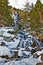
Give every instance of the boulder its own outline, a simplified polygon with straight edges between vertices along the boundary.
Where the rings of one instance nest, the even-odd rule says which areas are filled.
[[[43,62],[43,54],[41,54],[41,59]]]
[[[37,46],[38,47],[35,47],[36,52],[39,51],[41,51],[43,49],[41,48]]]
[[[43,62],[40,62],[35,65],[43,65]]]

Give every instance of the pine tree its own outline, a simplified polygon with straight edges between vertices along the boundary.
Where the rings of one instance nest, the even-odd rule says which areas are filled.
[[[34,4],[32,2],[31,4],[31,9],[35,8],[34,7]]]
[[[30,12],[30,8],[29,1],[28,0],[25,2],[24,9],[25,11]]]
[[[42,5],[41,0],[37,0],[35,7],[37,11],[41,11],[42,7]]]
[[[33,9],[30,13],[31,23],[31,28],[33,29],[37,29],[43,26],[43,5],[40,0],[37,0],[37,1],[34,8]]]
[[[8,4],[8,0],[0,0],[0,22],[3,22],[3,24],[8,26],[11,25],[13,20],[12,20],[9,9]]]
[[[42,5],[41,0],[37,0],[35,7],[36,11],[39,13],[40,19],[40,23],[42,27],[43,25],[42,14]]]

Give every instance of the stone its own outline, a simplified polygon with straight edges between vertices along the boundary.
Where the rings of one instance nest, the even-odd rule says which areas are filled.
[[[41,54],[41,59],[43,62],[43,54]]]
[[[39,57],[36,53],[35,55],[34,53],[33,58],[38,58]]]
[[[40,62],[35,65],[43,65],[43,62]]]
[[[43,50],[41,48],[37,46],[35,49],[37,53],[37,51],[39,51]]]

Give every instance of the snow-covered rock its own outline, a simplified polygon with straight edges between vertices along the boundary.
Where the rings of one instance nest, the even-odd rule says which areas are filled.
[[[7,27],[2,27],[0,30],[1,31],[6,32],[10,31],[14,31],[14,29]]]
[[[13,56],[10,54],[10,49],[9,49],[5,46],[0,46],[0,56],[4,56],[8,55],[9,57]]]
[[[21,57],[23,56],[22,50],[20,48],[18,51],[18,56]]]
[[[21,60],[16,61],[14,60],[6,63],[3,65],[35,65],[41,61],[32,57],[28,58],[30,59],[26,58]]]
[[[43,54],[43,49],[42,51],[37,51],[37,53],[36,51],[37,55]]]
[[[10,27],[2,27],[2,28],[0,28],[0,45],[2,41],[3,43],[5,43],[5,46],[0,46],[0,65],[36,65],[37,63],[41,62],[41,57],[43,61],[43,57],[42,56],[43,56],[43,50],[41,49],[40,51],[38,47],[38,51],[37,52],[35,52],[38,56],[37,58],[33,57],[34,54],[32,56],[31,51],[32,49],[36,49],[36,48],[31,47],[31,45],[33,43],[32,38],[34,37],[32,35],[28,34],[29,33],[24,31],[25,32],[21,31],[17,35],[15,38],[13,38],[14,37],[14,35],[12,35],[12,34],[8,33],[8,31],[14,31],[14,29]],[[7,55],[8,57],[10,57],[10,60],[8,59],[9,61],[5,63],[6,59],[3,59],[3,57],[2,56],[6,56]],[[10,38],[13,38],[13,40],[8,41],[3,38],[5,38],[9,40]],[[33,39],[37,41],[36,38]],[[26,48],[28,48],[28,52]],[[18,59],[18,60],[14,60],[14,59]],[[18,56],[15,58],[16,55]],[[1,64],[1,61],[3,64]],[[39,42],[37,42],[39,44]],[[14,58],[11,58],[14,57]],[[28,45],[26,46],[26,45]],[[16,52],[18,52],[16,53]],[[42,54],[42,56],[41,55]],[[10,60],[12,60],[10,61]],[[26,57],[25,57],[26,56]],[[28,56],[29,56],[29,57]],[[12,59],[13,59],[13,60]]]
[[[8,61],[4,58],[1,58],[0,56],[0,63],[4,63]]]
[[[16,48],[18,45],[20,41],[19,39],[15,39],[15,41],[11,41],[7,42],[8,41],[2,41],[4,42],[7,47],[8,45],[8,48]]]
[[[3,33],[3,36],[8,37],[14,37],[14,35],[7,33]]]
[[[31,52],[26,51],[22,52],[28,56],[31,56]]]
[[[3,37],[0,37],[0,46],[2,41],[3,41]]]
[[[5,26],[5,29],[3,26],[0,30],[0,35],[8,37],[14,37],[14,35],[9,34],[8,31],[14,31],[14,29],[8,28],[8,30]]]

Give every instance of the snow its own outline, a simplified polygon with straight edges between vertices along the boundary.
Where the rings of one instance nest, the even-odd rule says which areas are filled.
[[[1,42],[4,42],[5,44],[5,46],[1,46],[0,47],[0,65],[35,65],[40,62],[41,62],[41,57],[40,55],[37,59],[32,57],[34,56],[31,54],[31,48],[32,49],[34,49],[30,46],[27,47],[30,49],[30,51],[26,51],[25,48],[26,50],[25,45],[25,43],[28,41],[29,42],[30,40],[32,44],[32,35],[30,35],[26,32],[23,32],[22,34],[22,30],[20,34],[19,32],[16,37],[17,38],[12,39],[14,40],[7,41],[7,39],[5,42],[4,37],[5,37],[9,39],[9,38],[13,38],[15,36],[7,32],[10,31],[14,31],[14,29],[10,27],[3,27],[1,28],[0,29],[0,46],[1,44]],[[7,56],[11,57],[16,54],[14,53],[17,52],[18,52],[18,56],[20,56],[21,60],[18,58],[18,60],[14,59],[12,61],[12,59],[5,63],[5,61],[8,61],[4,58],[1,58],[1,56],[9,55]],[[35,52],[38,54],[36,55],[39,55],[43,53],[43,50]],[[28,56],[30,57],[26,58],[23,57],[26,55],[26,57]],[[24,39],[24,34],[26,37],[26,39]],[[29,43],[27,43],[28,46]],[[3,64],[1,64],[2,61]],[[22,49],[22,47],[23,47],[23,48]],[[24,54],[24,55],[23,56],[23,54]]]
[[[43,49],[42,51],[37,51],[37,53],[36,51],[37,55],[43,54]]]
[[[14,31],[14,29],[7,29],[3,27],[0,29],[0,35],[7,37],[14,37],[14,35],[9,34],[8,31]]]
[[[41,60],[41,56],[39,56],[38,59],[41,63],[42,61]]]
[[[0,62],[4,62],[8,60],[5,59],[0,57]]]
[[[21,60],[16,61],[14,60],[4,64],[5,65],[35,65],[40,62],[39,60],[32,57],[28,58],[30,59],[26,58]]]
[[[14,31],[15,30],[9,27],[2,27],[0,30],[1,31],[6,32],[10,31]]]
[[[7,44],[8,48],[16,48],[18,45],[20,41],[19,39],[15,39],[15,41],[9,41],[11,42],[3,41],[5,44],[6,46]]]
[[[39,62],[41,62],[37,59],[31,58],[30,59],[26,58],[28,59],[24,59],[21,61],[27,63],[27,65],[35,65]]]
[[[32,50],[33,48],[29,46],[29,48],[28,46],[29,50]]]
[[[23,56],[22,51],[20,48],[18,51],[18,56],[22,57]]]
[[[31,52],[26,51],[22,52],[25,53],[27,55],[31,55]]]
[[[0,37],[0,45],[3,40],[3,37]]]
[[[10,57],[11,56],[10,52],[10,48],[9,50],[6,46],[0,46],[0,56],[3,56],[8,55]]]
[[[24,48],[19,48],[23,51],[26,49]]]
[[[8,33],[4,33],[3,36],[8,37],[13,37],[15,36]]]

